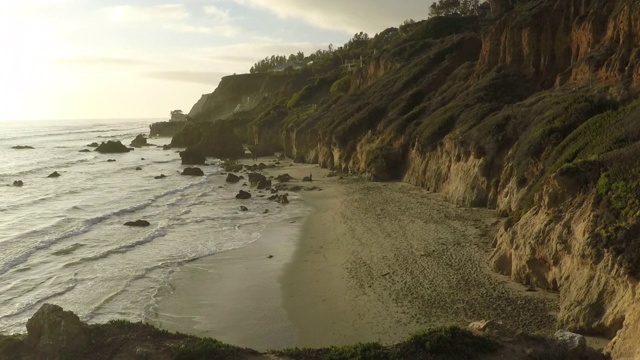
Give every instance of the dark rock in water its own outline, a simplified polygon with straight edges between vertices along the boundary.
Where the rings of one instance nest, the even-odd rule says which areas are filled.
[[[240,177],[234,174],[230,173],[228,174],[227,175],[226,182],[231,183],[236,183],[240,181]]]
[[[237,195],[236,194],[236,199],[247,199],[251,198],[251,194],[248,192],[242,190],[241,189]]]
[[[20,150],[33,149],[34,149],[34,147],[26,145],[16,145],[18,146],[13,146],[12,149]]]
[[[83,355],[91,349],[91,340],[89,327],[81,322],[78,316],[69,311],[64,311],[60,306],[51,304],[44,304],[26,323],[27,332],[26,345],[34,352],[41,355],[40,359],[76,359],[87,358]]]
[[[153,179],[161,179],[166,178],[166,175],[162,174],[158,176],[153,177],[155,178]]]
[[[13,186],[20,187],[22,187],[24,184],[22,180],[17,180],[13,182]]]
[[[93,143],[87,145],[87,147],[95,147],[95,148],[99,147],[99,144],[97,142],[93,142]]]
[[[267,180],[266,176],[263,175],[258,173],[249,173],[248,176],[249,181],[252,187],[253,186],[257,186],[260,181],[265,181]]]
[[[182,165],[203,165],[206,160],[205,156],[200,152],[191,148],[187,148],[187,149],[179,153],[182,160]]]
[[[248,208],[245,206],[240,206],[240,210],[243,211],[248,211]]]
[[[103,154],[116,153],[125,153],[131,151],[131,150],[124,145],[119,141],[113,141],[109,140],[108,142],[104,142],[94,150],[96,151]]]
[[[269,209],[266,209],[262,212],[266,214],[267,213],[269,213]]]
[[[280,195],[273,195],[268,198],[268,200],[275,201],[278,203],[286,204],[289,203],[288,196],[288,194],[284,194]]]
[[[141,158],[142,161],[147,160],[145,158]]]
[[[260,179],[257,184],[256,187],[258,190],[262,190],[267,189],[271,187],[271,181],[266,179]]]
[[[136,171],[140,171],[143,169],[140,167],[136,167],[135,171],[136,169]]]
[[[303,177],[302,181],[304,181],[311,182],[312,180],[312,174],[311,174],[307,177]]]
[[[56,178],[60,176],[62,176],[56,171],[55,171],[49,175],[48,174],[48,178]]]
[[[123,224],[127,226],[140,227],[145,227],[150,226],[150,223],[148,221],[144,220],[138,220],[134,221],[130,221]]]
[[[139,147],[148,146],[147,139],[144,135],[140,134],[138,135],[137,135],[135,139],[131,141],[130,146],[135,147]]]
[[[180,174],[182,175],[191,176],[204,176],[204,175],[203,171],[199,168],[195,167],[188,167],[182,170],[184,171]]]
[[[116,160],[114,159],[108,159],[107,162],[116,162]]]
[[[134,151],[136,149],[132,147],[128,147],[128,148],[130,151]]]
[[[171,146],[167,144],[168,145],[163,145],[162,148],[164,150],[170,150],[171,148]]]
[[[83,150],[79,150],[79,152],[91,152],[91,150],[87,149],[81,149]]]
[[[274,255],[268,255],[268,256],[266,257],[270,259],[274,257]]]
[[[288,173],[284,173],[286,174],[278,175],[276,178],[277,181],[282,182],[287,182],[293,179]]]

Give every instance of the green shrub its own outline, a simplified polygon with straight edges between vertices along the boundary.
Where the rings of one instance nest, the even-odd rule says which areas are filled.
[[[409,343],[417,349],[434,356],[438,359],[454,359],[458,360],[473,359],[480,355],[495,352],[499,347],[498,343],[484,336],[475,335],[471,331],[452,326],[447,328],[441,328],[421,331],[417,333],[410,338]]]
[[[311,91],[311,87],[310,85],[306,85],[306,86],[292,96],[287,102],[286,107],[290,109],[300,105],[301,102],[307,99],[310,95]]]
[[[333,97],[341,95],[347,93],[350,87],[351,81],[351,80],[350,76],[346,76],[338,80],[333,83],[330,89],[330,95]]]
[[[387,360],[398,359],[397,354],[393,351],[377,343],[366,343],[364,344],[358,344],[350,346],[332,347],[324,358],[328,360]]]
[[[189,342],[179,348],[174,357],[175,360],[205,360],[223,358],[230,358],[235,353],[237,349],[231,345],[225,344],[217,340],[209,338],[196,338],[193,342]]]

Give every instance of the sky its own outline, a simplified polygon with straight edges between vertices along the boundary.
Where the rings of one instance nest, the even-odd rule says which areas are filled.
[[[267,56],[275,54],[288,55],[300,51],[309,54],[319,49],[327,49],[328,45],[341,46],[361,30],[372,36],[388,27],[397,26],[407,19],[422,20],[428,16],[429,0],[173,0],[162,1],[142,0],[0,0],[0,45],[4,49],[0,58],[0,120],[90,119],[127,118],[169,118],[170,110],[181,109],[186,113],[202,94],[213,92],[222,76],[247,73],[253,64]]]

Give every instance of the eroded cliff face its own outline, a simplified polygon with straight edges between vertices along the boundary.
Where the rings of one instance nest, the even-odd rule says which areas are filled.
[[[611,206],[597,187],[598,179],[624,147],[638,142],[637,127],[631,120],[625,127],[613,121],[609,113],[627,105],[637,95],[640,84],[640,3],[634,0],[528,0],[478,32],[412,40],[373,58],[366,67],[353,73],[347,94],[318,96],[302,105],[274,107],[269,116],[251,124],[251,138],[258,143],[276,145],[297,161],[316,163],[340,171],[364,174],[373,180],[399,179],[445,194],[450,201],[464,206],[489,206],[508,219],[496,238],[489,266],[514,280],[560,293],[559,326],[583,333],[613,337],[606,350],[615,358],[640,358],[640,299],[638,281],[620,261],[619,250],[602,239],[602,209]],[[599,164],[597,170],[575,170],[576,164],[589,160]],[[622,226],[635,227],[639,221],[632,219]]]
[[[554,85],[558,87],[568,83],[585,85],[594,82],[609,85],[609,90],[619,96],[628,96],[627,90],[636,90],[640,84],[640,76],[638,44],[640,44],[640,4],[632,1],[587,0],[568,0],[564,1],[530,1],[510,12],[498,21],[495,25],[483,38],[483,48],[478,65],[479,73],[492,69],[496,66],[514,67],[529,74],[543,87]]]

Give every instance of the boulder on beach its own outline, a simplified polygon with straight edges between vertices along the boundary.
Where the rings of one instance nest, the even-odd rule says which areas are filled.
[[[240,181],[240,177],[234,174],[230,173],[226,175],[228,176],[227,177],[225,181],[229,183],[236,183]]]
[[[13,182],[13,186],[20,187],[22,187],[24,184],[22,180],[16,180]]]
[[[241,189],[237,195],[236,194],[236,199],[248,199],[252,197],[251,193],[242,190]]]
[[[56,171],[54,171],[54,172],[48,175],[47,177],[50,178],[56,178],[60,176],[62,176]]]
[[[182,165],[202,165],[206,162],[206,157],[199,151],[195,150],[191,148],[187,148],[187,149],[179,153],[182,161]]]
[[[276,176],[276,180],[279,182],[287,182],[293,179],[294,178],[287,173]]]
[[[131,141],[130,146],[135,147],[141,147],[146,146],[148,145],[147,140],[147,139],[144,135],[140,134],[138,135],[137,135],[135,139]]]
[[[269,189],[271,186],[271,180],[269,180],[265,178],[266,179],[260,179],[256,185],[256,187],[258,190],[262,190]]]
[[[242,205],[242,206],[239,207],[241,211],[248,211],[248,208],[247,207]]]
[[[114,141],[110,140],[106,142],[101,142],[103,143],[94,150],[102,154],[121,153],[125,153],[131,151],[129,148],[124,145],[119,141]]]
[[[288,198],[288,194],[276,195],[278,194],[274,195],[273,195],[268,198],[269,200],[274,201],[278,203],[284,204],[288,204],[289,202]]]
[[[303,177],[302,181],[305,182],[305,181],[308,182],[312,182],[312,174],[308,175],[310,176],[304,177]]]
[[[140,220],[132,221],[130,221],[123,224],[126,226],[141,227],[145,227],[150,226],[150,223],[148,221],[138,219]]]
[[[180,174],[182,175],[189,176],[204,176],[204,174],[202,170],[200,168],[196,167],[188,167],[182,170],[184,171]]]
[[[257,186],[260,181],[265,181],[267,180],[266,176],[263,175],[258,173],[253,173],[253,172],[248,174],[249,184],[250,182],[251,186]]]
[[[12,149],[21,150],[34,149],[34,147],[26,145],[16,145],[18,146],[13,146]]]
[[[114,159],[108,159],[107,162],[116,162],[116,160]]]
[[[153,177],[155,178],[153,179],[161,179],[166,178],[166,175],[162,174],[158,176]]]
[[[142,168],[140,167],[136,167],[135,170],[138,171],[142,170]]]

